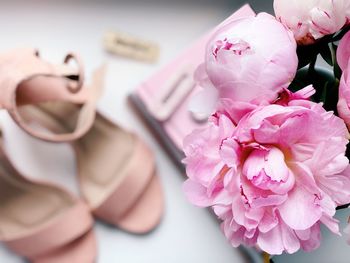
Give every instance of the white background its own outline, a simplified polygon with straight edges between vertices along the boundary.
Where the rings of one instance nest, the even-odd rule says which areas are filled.
[[[241,262],[237,251],[229,246],[220,231],[217,223],[205,210],[196,208],[187,203],[181,190],[183,177],[126,103],[126,96],[143,80],[171,59],[193,40],[221,21],[241,5],[241,1],[208,0],[188,1],[62,1],[55,3],[51,1],[12,1],[0,1],[0,51],[19,46],[31,46],[39,48],[43,56],[55,61],[61,61],[63,55],[69,51],[79,52],[85,61],[87,74],[104,62],[108,62],[109,68],[106,78],[106,86],[104,95],[99,103],[99,109],[121,125],[136,131],[150,144],[156,153],[159,175],[164,186],[166,209],[162,223],[151,235],[141,236],[134,236],[101,223],[96,223],[99,251],[98,263],[131,262],[166,262],[237,263]],[[10,122],[3,111],[0,116],[6,131],[8,148],[15,164],[28,176],[46,178],[61,184],[76,192],[74,155],[68,145],[59,145],[43,143],[28,137]],[[105,53],[102,48],[102,34],[109,29],[121,30],[157,42],[161,47],[161,56],[159,62],[153,65],[113,57]],[[315,254],[306,256],[302,253],[297,257],[282,257],[274,262],[346,262],[344,252],[347,248],[344,241],[340,239],[333,240],[329,239],[323,248]],[[4,248],[0,247],[0,263],[7,263],[24,262]],[[255,8],[259,10],[271,11],[271,1],[259,0]],[[328,251],[334,251],[337,255],[334,259]],[[269,10],[262,8],[263,3]],[[341,215],[345,220],[346,212]]]

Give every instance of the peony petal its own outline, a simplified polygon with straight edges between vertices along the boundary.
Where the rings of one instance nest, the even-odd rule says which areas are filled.
[[[287,225],[293,229],[298,230],[304,230],[310,227],[316,223],[320,219],[322,215],[322,210],[320,206],[316,201],[315,194],[310,193],[301,185],[297,185],[289,194],[287,201],[278,207],[278,209],[283,220]]]
[[[295,99],[308,99],[313,95],[317,92],[316,91],[315,88],[311,85],[309,85],[294,93],[291,94],[293,94],[292,97],[293,101]]]
[[[318,178],[318,181],[320,185],[320,188],[330,196],[338,206],[350,203],[350,167],[348,164],[348,166],[340,175],[322,176]]]
[[[288,196],[287,194],[283,195],[270,195],[266,197],[262,197],[254,199],[251,204],[251,207],[255,209],[258,208],[270,206],[277,206],[283,203],[287,200]]]
[[[304,162],[316,176],[324,176],[341,173],[348,165],[349,161],[345,155],[346,145],[348,141],[344,138],[338,137],[333,137],[327,140],[326,138],[316,146],[314,146],[314,152],[312,158]]]
[[[240,196],[235,196],[232,201],[232,211],[234,211],[233,214],[233,219],[240,225],[244,226],[246,222],[246,219],[245,214],[246,208],[242,199]]]
[[[294,114],[284,121],[285,122],[281,125],[280,132],[280,137],[282,141],[280,143],[289,147],[293,146],[294,144],[299,142],[304,140],[302,140],[305,134],[310,130],[309,126],[305,125],[304,124],[309,122],[310,118],[309,114],[308,113],[299,111],[298,114]]]
[[[244,163],[243,169],[242,171],[245,176],[250,180],[253,180],[254,177],[258,177],[264,168],[265,166],[265,156],[267,155],[268,151],[269,150],[257,149],[259,150],[254,150],[252,151],[247,159]]]
[[[323,166],[320,166],[323,168],[319,170],[317,174],[320,177],[322,175],[324,176],[338,174],[342,173],[347,166],[349,165],[349,161],[347,157],[344,155],[344,151],[329,161],[329,163]],[[336,144],[336,142],[332,143],[335,144]]]
[[[191,98],[189,105],[189,109],[194,115],[199,116],[204,119],[209,117],[209,116],[215,112],[215,110],[218,100],[218,94],[217,90],[213,87],[205,87]]]
[[[183,186],[183,190],[186,195],[187,199],[193,204],[200,207],[206,207],[211,206],[212,202],[208,197],[206,193],[207,193],[207,189],[201,185],[196,182],[191,180],[192,179],[189,179],[184,182]]]
[[[271,230],[265,233],[260,233],[258,237],[257,242],[258,246],[264,251],[272,255],[281,255],[284,250],[284,246],[281,232],[278,226],[276,226]]]
[[[330,196],[329,196],[324,193],[322,193],[322,197],[320,201],[319,199],[320,205],[323,211],[323,215],[328,215],[326,216],[332,217],[335,215],[336,211],[336,205],[334,201],[335,200],[332,200]]]
[[[291,229],[283,223],[281,223],[280,226],[282,237],[282,241],[285,249],[287,253],[292,254],[299,250],[300,248],[300,244],[299,240],[293,230]]]
[[[317,39],[323,37],[324,35],[328,35],[332,34],[336,32],[342,28],[346,21],[344,10],[342,10],[342,13],[334,14],[333,10],[327,10],[322,9],[319,7],[315,7],[310,10],[311,20],[310,27],[310,31],[314,38]],[[334,2],[343,2],[341,1],[331,1]]]
[[[333,232],[334,234],[341,235],[339,231],[339,221],[329,216],[325,215],[323,216],[322,216],[320,221],[326,226],[327,226],[329,230]]]
[[[321,233],[319,223],[317,223],[311,227],[310,232],[310,238],[304,241],[305,240],[302,240],[300,241],[302,249],[308,252],[312,251],[316,249],[320,246],[321,237]]]
[[[309,192],[314,194],[320,197],[321,193],[319,188],[310,170],[304,163],[298,162],[292,163],[294,162],[290,162],[289,165],[291,169],[294,173],[298,181],[302,186],[304,188]]]
[[[275,147],[264,149],[257,149],[252,151],[246,160],[243,166],[243,174],[257,187],[264,190],[270,190],[278,194],[283,195],[287,193],[294,185],[294,176],[286,164],[284,158],[284,154],[280,150]]]
[[[208,76],[206,72],[205,65],[203,62],[202,64],[198,65],[194,73],[194,78],[195,82],[197,82],[200,86],[203,83],[208,81]],[[206,86],[205,84],[204,86]]]
[[[269,121],[265,119],[264,119],[259,127],[255,129],[252,129],[254,138],[258,143],[267,144],[271,144],[278,143],[280,140],[280,130],[278,125],[274,125]]]
[[[350,31],[343,36],[343,37],[339,43],[336,56],[339,67],[344,71],[346,69],[349,62],[350,56]]]
[[[266,164],[264,169],[266,173],[271,179],[271,180],[280,182],[282,181],[286,181],[288,177],[289,173],[289,169],[286,164],[285,162],[285,158],[283,152],[277,148],[276,147],[272,147],[265,158],[267,159]]]
[[[251,103],[238,101],[234,101],[230,99],[225,99],[223,98],[219,100],[218,107],[217,111],[224,114],[228,114],[234,123],[237,124],[243,117],[257,108],[257,105]]]
[[[245,237],[245,238],[249,239],[253,238],[256,233],[256,229],[254,227],[253,229],[247,230],[246,230],[244,235]]]
[[[243,241],[245,230],[242,226],[240,229],[234,232],[233,231],[229,239],[230,242],[233,247],[237,247],[241,245]]]
[[[231,218],[227,218],[223,223],[222,221],[221,227],[222,231],[223,231],[225,236],[230,242],[233,247],[238,247],[243,241],[245,230],[245,228],[235,223]]]
[[[212,208],[214,213],[218,216],[221,220],[226,220],[227,216],[232,214],[232,210],[230,206],[228,205],[229,206],[218,205],[214,205]]]
[[[217,167],[221,164],[220,159],[219,150],[222,140],[219,136],[219,128],[215,125],[213,123],[209,123],[207,126],[201,129],[194,130],[192,133],[185,137],[183,145],[183,149],[186,157],[183,161],[186,165],[186,173],[189,178],[195,181],[199,182],[204,186],[208,187],[217,176],[217,174],[222,168],[224,164],[220,167]]]
[[[349,62],[348,65],[344,70],[340,80],[339,89],[339,98],[337,106],[337,108],[339,115],[345,122],[348,127],[350,126],[350,110],[349,106],[350,104],[350,84],[349,80],[350,68]]]
[[[279,222],[279,221],[275,213],[275,212],[272,211],[272,209],[265,210],[265,211],[264,215],[258,227],[260,232],[265,233],[269,231],[275,227]]]
[[[238,159],[241,152],[241,147],[236,140],[232,138],[227,138],[229,139],[224,140],[220,149],[220,156],[221,158],[228,167],[232,167],[236,168],[239,164],[239,159]]]
[[[304,241],[309,239],[311,234],[311,231],[309,227],[308,229],[302,230],[295,230],[295,232],[297,236],[300,240],[304,240]]]
[[[232,137],[235,127],[230,118],[227,116],[223,114],[218,119],[219,132],[219,136],[222,140]]]
[[[248,209],[245,214],[245,216],[249,219],[253,220],[257,222],[260,222],[263,217],[265,213],[265,209],[263,208],[256,208],[252,209]]]
[[[213,203],[214,203],[216,207],[224,207],[225,209],[226,210],[228,206],[230,206],[232,203],[232,193],[229,192],[224,189],[222,189],[213,199]],[[239,195],[238,192],[237,195]]]

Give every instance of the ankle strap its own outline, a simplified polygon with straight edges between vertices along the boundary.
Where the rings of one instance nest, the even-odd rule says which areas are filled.
[[[57,93],[48,93],[45,97],[37,96],[34,98],[29,95],[29,100],[33,105],[20,113],[16,103],[14,107],[8,111],[13,120],[25,131],[32,136],[46,141],[55,142],[65,142],[72,141],[81,137],[90,129],[95,119],[96,113],[96,103],[104,86],[104,78],[106,66],[103,66],[94,71],[92,80],[88,87],[84,87],[79,93],[67,93],[67,89],[62,88],[65,84],[62,79],[41,77],[41,76],[27,81],[20,86],[18,90],[18,96],[23,100],[27,100],[23,94],[38,94],[38,91],[50,88]],[[50,102],[57,100],[63,102],[71,102],[68,104],[39,104],[36,102]],[[53,132],[51,133],[43,132],[42,129],[35,128],[36,125],[32,126],[31,124],[38,124],[46,130]],[[78,117],[72,119],[72,114]],[[38,116],[37,109],[41,112]],[[69,120],[73,120],[73,126]],[[69,110],[73,108],[73,112]]]
[[[53,78],[60,78],[65,81],[66,91],[70,93],[76,93],[80,91],[83,85],[84,75],[82,64],[80,58],[71,53],[66,56],[62,65],[54,65],[41,59],[37,50],[30,48],[23,48],[19,49],[15,49],[0,55],[0,90],[1,94],[0,99],[0,108],[4,108],[10,110],[16,107],[16,91],[20,84],[26,81],[40,77]],[[50,87],[47,88],[41,91],[40,98],[44,100],[51,96],[54,91],[50,90]],[[67,65],[71,60],[75,60],[77,65],[77,70]],[[37,100],[36,96],[27,96],[28,101],[23,102],[30,104],[32,99]]]

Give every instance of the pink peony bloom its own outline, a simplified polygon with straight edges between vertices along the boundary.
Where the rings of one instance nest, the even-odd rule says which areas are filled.
[[[348,32],[342,39],[339,44],[337,51],[337,61],[340,67],[343,71],[339,87],[339,98],[337,106],[338,111],[339,115],[345,122],[350,129],[350,81],[349,77],[350,71],[350,32]]]
[[[234,101],[238,101],[259,104],[263,101],[272,101],[276,99],[278,93],[284,88],[288,86],[293,79],[297,70],[298,60],[296,52],[296,43],[291,32],[288,30],[271,15],[265,13],[261,13],[254,17],[249,17],[237,20],[227,24],[217,31],[208,43],[206,51],[205,63],[199,66],[195,75],[195,79],[204,89],[194,104],[192,110],[197,112],[206,111],[210,114],[214,112],[217,100],[220,98],[228,98]],[[208,105],[212,106],[208,110]]]
[[[348,64],[347,68],[344,70],[340,81],[339,90],[339,98],[337,106],[338,113],[340,117],[344,120],[348,127],[350,128],[350,77],[349,79],[350,71],[350,64]]]
[[[277,19],[278,19],[290,29],[294,32],[294,36],[299,44],[310,44],[323,36],[335,33],[343,27],[347,21],[347,16],[349,15],[347,12],[348,0],[306,0],[308,1],[300,0],[274,0],[274,8]]]
[[[346,69],[350,59],[350,31],[344,35],[339,44],[336,55],[339,66],[343,71]]]
[[[309,251],[318,247],[321,239],[320,224],[326,225],[332,232],[340,235],[338,221],[333,218],[336,206],[350,202],[350,173],[349,162],[345,155],[348,132],[343,120],[337,117],[331,112],[326,112],[322,105],[305,99],[314,92],[310,86],[294,94],[288,91],[283,92],[275,105],[256,105],[242,102],[237,105],[226,99],[221,102],[219,111],[213,116],[207,128],[195,131],[185,139],[184,146],[186,170],[189,179],[184,183],[184,190],[188,198],[193,204],[203,207],[211,207],[215,213],[222,221],[222,231],[234,247],[244,244],[250,246],[257,246],[270,254],[293,253],[300,249]]]

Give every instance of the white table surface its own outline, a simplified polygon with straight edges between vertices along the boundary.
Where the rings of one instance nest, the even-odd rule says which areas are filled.
[[[173,1],[169,0],[79,1],[55,1],[30,0],[28,1],[0,1],[0,51],[19,46],[31,46],[39,48],[43,56],[55,61],[61,61],[63,55],[69,51],[79,52],[84,59],[87,73],[91,73],[94,68],[105,62],[109,64],[104,95],[100,100],[98,108],[118,123],[139,133],[151,146],[155,150],[159,173],[164,187],[166,210],[162,224],[151,234],[144,236],[134,236],[101,223],[95,225],[99,249],[98,263],[133,262],[202,263],[238,263],[242,262],[236,250],[230,247],[220,231],[217,222],[203,209],[195,208],[187,202],[181,189],[183,177],[151,135],[126,103],[126,97],[140,82],[166,63],[191,42],[230,14],[244,2],[240,0],[187,0]],[[60,184],[77,193],[74,158],[73,154],[69,146],[43,143],[31,138],[19,130],[10,120],[5,112],[0,112],[0,121],[6,132],[9,151],[14,163],[29,176],[37,178],[45,178]],[[159,62],[153,65],[113,57],[102,51],[101,38],[106,29],[116,29],[134,34],[157,42],[161,47],[161,56]],[[323,231],[326,237],[319,250],[311,254],[301,252],[291,256],[286,255],[274,258],[274,262],[325,263],[346,263],[350,257],[350,249],[346,246],[344,238],[330,237],[328,231]],[[0,263],[17,263],[25,261],[0,246]],[[257,10],[271,11],[271,0],[267,1],[255,0],[252,6]],[[336,216],[343,221],[342,228],[349,211],[343,211]]]

